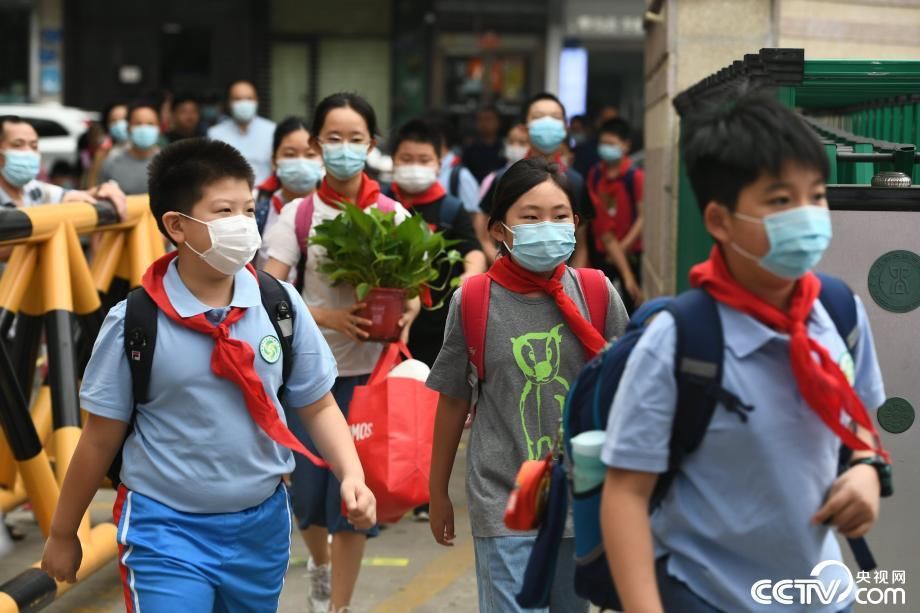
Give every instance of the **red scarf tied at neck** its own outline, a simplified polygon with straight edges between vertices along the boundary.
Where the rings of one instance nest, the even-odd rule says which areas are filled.
[[[333,206],[339,203],[346,202],[356,205],[363,210],[375,204],[377,204],[380,196],[380,187],[378,182],[370,178],[367,174],[362,172],[361,175],[361,184],[355,201],[340,194],[333,189],[328,183],[328,178],[323,179],[317,191],[319,198],[324,202]]]
[[[225,319],[218,325],[212,324],[203,313],[186,318],[180,316],[171,303],[164,286],[163,281],[171,261],[177,256],[177,252],[172,252],[156,260],[145,273],[142,280],[142,286],[161,311],[176,324],[209,336],[214,340],[214,348],[211,357],[211,368],[215,375],[231,382],[239,387],[250,415],[263,432],[278,444],[297,452],[306,457],[316,466],[324,468],[329,465],[305,448],[302,444],[280,419],[275,404],[266,393],[261,379],[254,366],[255,352],[249,344],[241,340],[230,337],[230,327],[245,315],[246,308],[231,307]],[[255,270],[247,264],[248,271],[256,276]]]
[[[411,207],[427,205],[436,202],[441,199],[446,195],[446,191],[437,180],[429,188],[422,192],[415,194],[409,194],[400,189],[395,182],[392,186],[393,193],[398,201],[405,206],[411,208]]]
[[[544,292],[553,298],[560,310],[567,325],[584,347],[586,358],[590,360],[605,347],[606,341],[581,313],[574,301],[565,292],[561,279],[566,269],[566,264],[560,264],[555,270],[551,278],[547,279],[522,267],[514,261],[511,256],[503,256],[497,259],[486,274],[497,283],[509,291],[520,293]]]
[[[800,393],[805,401],[818,416],[851,450],[870,450],[890,461],[889,455],[882,447],[880,439],[868,412],[844,374],[825,348],[808,335],[807,321],[821,288],[820,278],[808,272],[797,283],[786,313],[764,301],[743,287],[731,276],[720,250],[714,247],[707,261],[693,267],[690,274],[691,285],[705,290],[715,299],[729,307],[733,308],[790,337],[790,359],[793,373]],[[856,423],[872,433],[875,446],[866,443],[841,422],[841,409]]]

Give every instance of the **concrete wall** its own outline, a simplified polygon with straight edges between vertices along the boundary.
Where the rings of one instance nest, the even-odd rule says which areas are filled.
[[[673,292],[676,286],[675,264],[678,218],[677,211],[679,122],[670,102],[676,94],[706,76],[748,53],[776,44],[773,36],[776,17],[772,0],[666,0],[662,14],[663,22],[650,24],[647,34],[645,59],[646,103],[645,125],[646,145],[645,241],[646,247],[643,284],[647,295],[653,296]]]

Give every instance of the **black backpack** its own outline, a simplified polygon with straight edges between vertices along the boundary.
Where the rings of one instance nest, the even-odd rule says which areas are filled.
[[[131,372],[134,405],[147,402],[157,334],[158,307],[143,288],[138,287],[127,295],[124,323],[124,348]],[[294,318],[294,311],[290,303],[288,294],[280,282],[266,272],[257,271],[262,304],[269,316],[282,348],[282,389],[289,377],[292,366],[292,345]],[[120,483],[123,443],[106,474],[116,489]],[[129,431],[126,436],[133,430],[136,413],[132,413]]]

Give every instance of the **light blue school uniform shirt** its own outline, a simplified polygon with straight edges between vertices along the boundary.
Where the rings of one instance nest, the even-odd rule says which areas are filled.
[[[757,580],[808,579],[814,566],[825,560],[842,560],[838,544],[830,527],[811,525],[811,518],[820,509],[837,475],[840,441],[801,397],[789,363],[789,337],[728,306],[718,304],[725,337],[723,387],[754,408],[746,423],[719,404],[700,447],[685,459],[668,494],[651,518],[656,559],[668,554],[668,572],[713,606],[726,611],[765,610],[751,599],[750,589]],[[608,467],[661,474],[667,470],[671,430],[677,396],[674,363],[676,328],[671,314],[661,313],[648,327],[629,358],[611,410],[601,459]],[[886,399],[871,332],[863,305],[857,297],[859,340],[852,356],[823,306],[816,301],[807,324],[810,336],[825,347],[852,380],[855,390],[869,410],[877,409]],[[806,610],[833,613],[845,607],[840,603],[824,607],[813,605]],[[829,581],[832,573],[829,568],[821,578]],[[784,610],[797,611],[806,609],[787,606]]]
[[[241,132],[240,128],[234,120],[228,118],[211,127],[208,131],[208,138],[225,142],[236,148],[248,162],[254,171],[256,185],[260,184],[271,176],[272,172],[271,163],[273,151],[272,149],[275,123],[260,116],[255,116],[249,124],[245,133]]]
[[[458,190],[459,194],[455,195],[462,201],[465,210],[470,213],[477,213],[481,212],[479,208],[480,197],[479,194],[479,184],[471,172],[465,167],[461,166],[458,179]],[[442,159],[438,181],[444,189],[450,192],[450,177],[456,161],[458,163],[458,156],[452,152],[448,152]]]
[[[160,311],[149,390],[149,402],[137,405],[134,426],[125,442],[121,478],[126,487],[179,511],[195,513],[237,512],[260,504],[274,493],[282,476],[294,470],[293,452],[271,440],[251,418],[238,385],[213,374],[210,364],[214,343],[211,337],[176,324]],[[132,379],[124,348],[125,300],[113,307],[104,322],[86,370],[80,394],[83,408],[96,415],[131,423],[133,405]],[[293,364],[286,388],[286,404],[299,408],[317,401],[330,391],[337,374],[336,363],[319,330],[296,290],[284,283],[294,313]],[[243,317],[229,328],[231,337],[241,339],[254,348],[256,370],[283,423],[286,417],[276,394],[282,382],[282,358],[271,364],[258,351],[262,338],[276,335],[270,319],[262,305],[258,282],[245,268],[236,274],[231,306],[248,309]],[[182,282],[173,259],[164,278],[164,288],[179,316],[188,317],[203,313],[213,323],[223,321],[230,307],[212,308],[201,303]]]

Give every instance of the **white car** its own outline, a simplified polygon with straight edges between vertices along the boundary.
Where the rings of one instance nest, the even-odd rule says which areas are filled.
[[[61,160],[73,165],[78,162],[78,139],[88,128],[90,123],[98,119],[99,114],[77,108],[51,104],[0,104],[0,115],[17,115],[32,124],[40,138],[40,151],[42,155],[42,164],[46,174],[50,171],[56,161]]]

